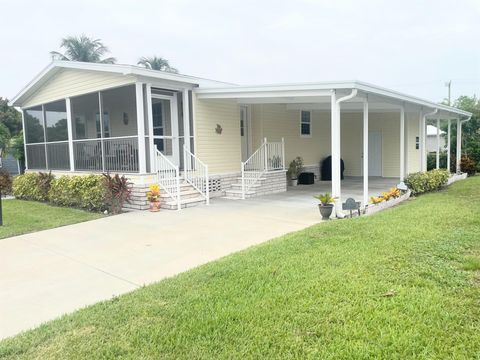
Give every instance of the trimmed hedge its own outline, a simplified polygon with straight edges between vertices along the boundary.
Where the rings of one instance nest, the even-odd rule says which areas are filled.
[[[446,185],[449,177],[449,172],[444,169],[436,169],[430,171],[413,173],[407,176],[405,180],[405,184],[409,187],[413,195],[418,195],[426,192],[435,191],[439,190]]]
[[[51,174],[41,173],[26,173],[22,175],[17,176],[14,178],[12,188],[13,194],[16,198],[25,200],[44,201],[48,201],[48,194],[53,177]]]
[[[108,174],[99,175],[71,176],[66,175],[56,178],[49,173],[40,173],[25,173],[14,178],[13,185],[13,194],[16,198],[26,200],[49,202],[55,205],[80,208],[91,211],[100,211],[109,210],[109,212],[116,213],[120,212],[124,203],[129,201],[131,192],[131,185],[124,176],[112,176]]]
[[[104,177],[100,175],[88,175],[86,176],[62,176],[53,180],[48,195],[49,201],[56,205],[82,208],[91,211],[102,211],[107,209],[106,201],[106,189],[104,183]]]

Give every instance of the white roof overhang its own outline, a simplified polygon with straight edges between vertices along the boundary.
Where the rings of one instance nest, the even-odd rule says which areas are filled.
[[[358,96],[342,104],[342,110],[361,110],[364,97],[368,97],[369,109],[376,110],[391,110],[398,109],[403,105],[407,111],[411,110],[428,112],[438,108],[438,113],[434,116],[448,118],[465,116],[470,117],[471,113],[452,107],[422,99],[377,86],[357,81],[342,81],[340,82],[329,82],[294,84],[263,85],[255,86],[233,86],[217,88],[196,88],[195,92],[198,99],[235,99],[241,103],[283,103],[288,105],[292,109],[299,107],[291,104],[302,104],[309,105],[311,109],[330,109],[331,93],[335,90],[342,96],[354,89],[358,89]]]

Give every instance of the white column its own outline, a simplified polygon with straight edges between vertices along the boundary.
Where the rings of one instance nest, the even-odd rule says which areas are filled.
[[[137,121],[138,150],[139,174],[146,174],[146,158],[145,135],[145,127],[143,93],[143,88],[142,83],[135,83],[136,95]]]
[[[424,123],[423,110],[421,110],[419,114],[419,142],[420,162],[420,171],[423,171],[424,154],[423,142],[422,138],[423,140]]]
[[[450,151],[451,153],[451,138],[450,140],[451,134],[451,119],[448,119],[447,139],[447,170],[450,172],[451,165],[450,167],[451,156]]]
[[[461,123],[460,119],[457,119],[457,133],[456,160],[456,173],[460,173],[461,171],[461,165],[460,167],[461,159],[461,138],[462,134],[461,127]]]
[[[25,118],[24,114],[24,110],[22,108],[21,112],[22,116],[22,120],[23,138],[24,148],[25,166],[25,170],[28,170],[27,148],[26,133]]]
[[[405,109],[403,104],[402,103],[400,114],[400,181],[403,181],[405,177]]]
[[[427,127],[427,122],[426,115],[423,116],[422,127],[422,159],[423,157],[422,166],[422,171],[427,171],[427,151],[426,147]]]
[[[340,141],[340,125],[339,108],[336,102],[336,94],[333,90],[331,97],[331,141],[332,173],[332,178],[331,182],[332,192],[332,197],[340,199],[341,184],[340,152],[341,154]]]
[[[190,146],[190,117],[189,104],[188,89],[184,89],[182,92],[183,114],[184,137],[184,143],[186,147],[187,150],[191,151]]]
[[[74,172],[74,159],[73,138],[73,127],[71,109],[71,103],[70,98],[66,98],[66,103],[67,123],[68,141],[69,151],[70,171]]]
[[[148,126],[149,141],[150,163],[150,172],[152,173],[156,172],[155,165],[156,167],[156,154],[154,145],[153,132],[153,120],[152,105],[151,88],[151,84],[147,84],[146,87],[147,112]]]
[[[363,102],[363,204],[365,208],[368,206],[368,192],[369,186],[368,182],[369,178],[368,168],[369,156],[368,131],[369,133],[368,126],[369,121],[368,116],[368,98],[365,98]]]
[[[436,137],[436,169],[439,169],[440,167],[440,120],[441,119],[437,118],[436,123],[437,130]]]

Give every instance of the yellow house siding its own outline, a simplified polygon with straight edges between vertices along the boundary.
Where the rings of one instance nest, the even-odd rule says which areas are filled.
[[[419,135],[419,113],[408,113],[406,118],[407,126],[406,134],[407,138],[407,142],[406,145],[407,149],[406,153],[407,169],[407,174],[420,171],[420,150],[416,148],[416,139]]]
[[[72,97],[109,88],[130,84],[135,82],[135,77],[118,74],[107,73],[73,69],[62,69],[56,74],[26,101],[23,107],[27,107],[50,102],[68,97]]]
[[[209,170],[212,174],[226,172],[240,172],[241,156],[240,121],[240,109],[238,103],[232,100],[195,100],[195,126],[196,148],[196,155],[204,162],[209,165]],[[222,128],[222,133],[218,134],[215,130],[218,123]]]
[[[252,112],[252,131],[254,131],[253,138],[254,150],[257,148],[261,140],[261,136],[257,136],[260,131],[268,141],[280,141],[282,137],[285,139],[285,149],[286,165],[290,162],[297,156],[301,156],[304,160],[305,165],[314,165],[319,164],[320,160],[329,154],[330,150],[330,112],[312,111],[311,137],[300,137],[300,110],[288,110],[285,104],[265,104],[263,105],[255,105],[255,111]]]

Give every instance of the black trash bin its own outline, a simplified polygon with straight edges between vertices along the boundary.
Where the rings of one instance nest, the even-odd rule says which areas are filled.
[[[332,171],[331,167],[332,163],[332,158],[333,157],[329,156],[328,157],[324,159],[321,163],[321,180],[324,181],[331,181],[332,179]],[[345,168],[343,159],[340,159],[341,173],[341,180],[345,179],[344,178],[344,170]]]

